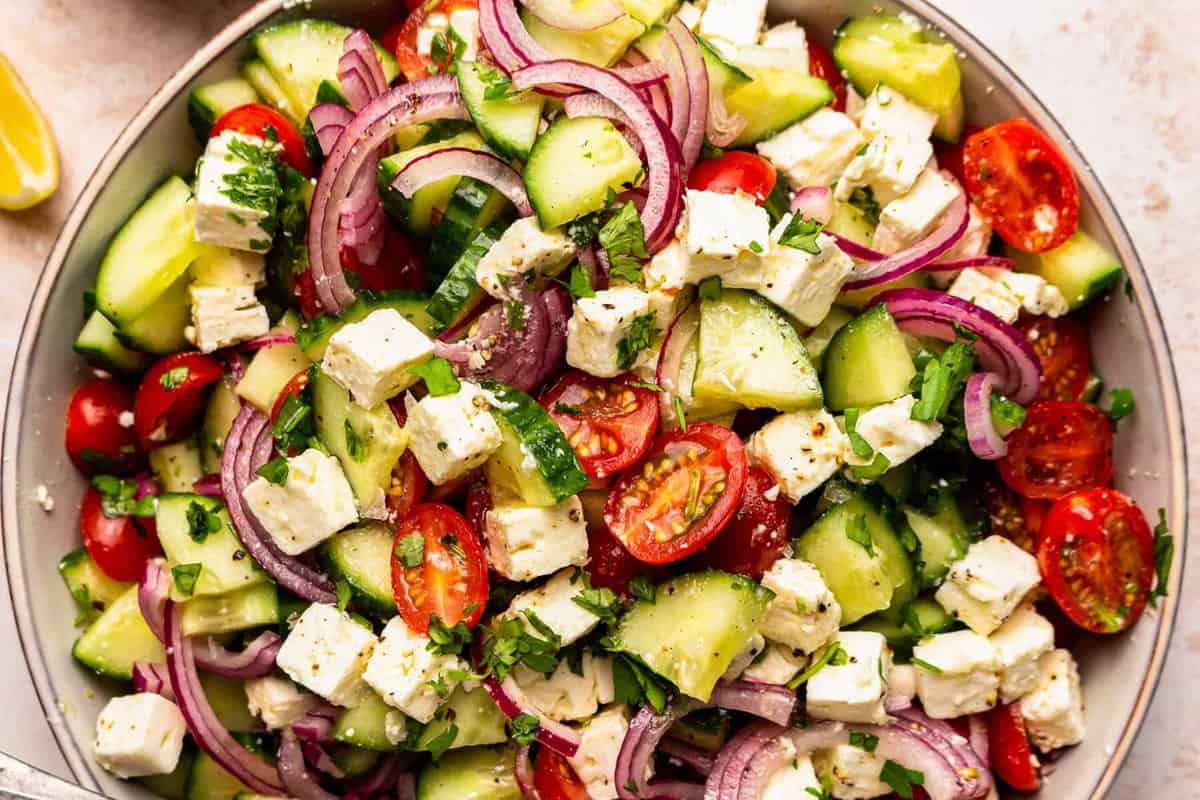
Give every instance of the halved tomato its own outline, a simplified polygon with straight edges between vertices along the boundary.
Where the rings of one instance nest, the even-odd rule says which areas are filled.
[[[474,9],[478,7],[478,0],[408,0],[409,15],[403,22],[394,26],[383,35],[382,41],[392,48],[401,71],[410,82],[444,71],[450,66],[448,45],[446,58],[438,62],[418,51],[417,41],[420,28],[432,13],[449,14],[458,9]]]
[[[838,112],[844,112],[847,105],[848,93],[846,80],[829,50],[812,41],[808,42],[809,69],[812,76],[823,79],[827,82],[835,97],[829,106]]]
[[[741,504],[734,518],[726,527],[697,557],[705,566],[747,576],[757,581],[789,549],[790,537],[791,507],[786,497],[782,496],[774,478],[760,467],[750,467]]]
[[[1041,781],[1038,762],[1031,748],[1019,702],[998,706],[988,714],[989,754],[993,770],[1007,785],[1021,792],[1034,792],[1040,788]]]
[[[100,474],[127,475],[133,473],[144,461],[132,423],[134,403],[133,393],[125,386],[112,380],[95,379],[80,385],[72,395],[67,412],[65,443],[69,457],[80,471],[88,475]]]
[[[217,360],[197,352],[185,352],[171,355],[160,360],[147,371],[136,393],[134,404],[135,428],[143,447],[148,450],[177,440],[189,433],[202,408],[209,387],[221,379],[225,369]]]
[[[688,177],[688,188],[700,191],[733,194],[740,191],[754,198],[758,204],[764,203],[775,187],[777,176],[776,168],[762,156],[742,151],[728,151],[718,158],[705,160],[697,164]]]
[[[1021,321],[1017,326],[1025,335],[1038,357],[1042,368],[1042,380],[1038,400],[1078,401],[1082,399],[1088,384],[1092,363],[1087,329],[1078,321],[1065,317],[1054,319],[1046,317],[1034,317]]]
[[[273,137],[281,145],[281,160],[308,178],[314,177],[314,171],[302,138],[295,126],[285,115],[270,107],[256,102],[231,109],[218,118],[211,129],[210,138],[215,137],[224,131],[229,130],[269,140]]]
[[[590,800],[585,786],[566,759],[547,747],[543,747],[537,755],[534,773],[534,784],[539,800]]]
[[[140,579],[146,560],[161,555],[162,551],[157,535],[155,519],[151,517],[140,517],[123,515],[109,516],[104,513],[102,494],[95,488],[89,487],[84,495],[80,510],[80,528],[84,545],[95,563],[107,576],[118,581],[135,581]]]
[[[989,533],[1006,537],[1031,554],[1036,554],[1039,533],[1044,517],[1050,506],[1050,501],[1021,497],[1000,480],[990,479],[983,486],[985,508],[988,515]]]
[[[586,472],[594,479],[604,479],[619,472],[640,460],[649,448],[658,426],[659,406],[657,395],[651,390],[631,385],[635,377],[629,374],[611,379],[597,378],[579,370],[573,370],[563,375],[542,397],[540,403],[563,431]]]
[[[482,618],[488,595],[487,565],[480,540],[470,523],[452,508],[439,504],[423,504],[415,507],[397,526],[391,565],[393,590],[398,609],[410,629],[423,634],[427,632],[433,615],[450,628],[462,620],[471,627]],[[408,537],[418,536],[419,545]]]
[[[1009,453],[997,462],[1001,477],[1008,486],[1025,498],[1055,500],[1074,491],[1109,485],[1113,476],[1113,431],[1111,422],[1105,413],[1095,406],[1079,402],[1037,401],[1028,408],[1025,423],[1009,436]]]

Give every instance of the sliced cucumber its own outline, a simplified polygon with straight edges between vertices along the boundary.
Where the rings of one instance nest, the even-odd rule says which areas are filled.
[[[402,744],[393,744],[387,735],[389,715],[394,715],[392,720],[404,725],[405,718],[400,712],[390,706],[377,694],[370,692],[358,705],[341,711],[332,728],[331,735],[337,741],[365,749],[380,752],[390,752],[402,749]]]
[[[237,395],[231,378],[225,377],[215,385],[209,398],[201,431],[199,435],[202,462],[205,474],[214,474],[219,472],[225,439],[241,407],[241,402]]]
[[[854,317],[851,313],[842,308],[833,307],[824,320],[803,339],[805,347],[816,369],[820,371],[825,353],[831,341],[838,331]]]
[[[429,334],[435,330],[435,322],[425,310],[430,297],[420,293],[403,290],[394,290],[383,292],[366,291],[359,294],[355,301],[336,317],[322,315],[309,320],[296,333],[297,343],[310,360],[318,362],[322,359],[329,340],[335,332],[345,325],[360,321],[378,309],[394,309],[424,333]]]
[[[178,280],[202,248],[194,239],[194,202],[191,190],[181,177],[171,176],[152,192],[124,224],[111,241],[99,267],[96,285],[96,307],[119,327],[132,322],[149,310]]]
[[[479,131],[490,146],[504,157],[526,161],[539,131],[545,98],[535,92],[526,92],[510,97],[489,100],[486,96],[488,88],[504,76],[495,68],[481,62],[458,62],[458,83],[465,103]]]
[[[726,86],[725,102],[728,112],[742,114],[747,120],[747,125],[729,146],[743,147],[759,142],[800,121],[829,104],[835,97],[825,80],[794,70],[774,67],[754,66],[747,69],[754,79],[750,83]]]
[[[80,548],[64,556],[58,564],[58,570],[71,595],[75,600],[80,612],[89,615],[105,611],[115,600],[127,591],[131,584],[114,580],[106,575],[95,563],[85,548]]]
[[[669,19],[681,5],[681,0],[620,0],[621,4],[629,15],[643,24],[648,26],[663,23]]]
[[[874,237],[877,226],[862,209],[848,202],[834,200],[834,211],[825,229],[829,232],[850,240],[865,247],[873,247]]]
[[[279,605],[276,588],[273,583],[260,583],[222,595],[195,597],[183,603],[182,630],[185,635],[213,635],[278,624],[279,620]]]
[[[570,31],[548,25],[540,20],[526,9],[522,9],[521,15],[527,29],[536,42],[558,57],[579,61],[602,67],[612,66],[622,57],[632,43],[644,33],[645,26],[627,14],[608,24],[589,31]],[[577,7],[588,5],[602,0],[574,0]]]
[[[854,629],[882,633],[893,649],[898,660],[907,661],[911,656],[912,648],[925,636],[949,632],[963,626],[937,603],[929,598],[918,598],[912,602],[909,608],[904,614],[904,620],[895,620],[894,615],[881,613],[868,616],[854,625]],[[920,627],[915,630],[907,620],[914,618]]]
[[[234,800],[239,797],[255,797],[254,792],[229,773],[205,753],[201,752],[196,757],[189,776],[185,793],[186,800]],[[271,760],[263,755],[274,748],[271,741],[260,734],[235,733],[234,738],[253,753],[267,761]]]
[[[843,307],[862,309],[867,307],[875,297],[883,292],[903,288],[927,288],[929,284],[928,273],[914,272],[887,283],[872,287],[849,291],[843,291],[839,296],[836,302]]]
[[[434,211],[440,214],[444,212],[460,179],[456,176],[451,176],[427,185],[415,193],[410,200],[391,187],[392,181],[411,161],[440,149],[454,147],[485,151],[483,140],[474,130],[460,133],[448,139],[434,143],[420,145],[380,160],[378,175],[378,186],[385,208],[393,219],[411,233],[420,236],[429,236],[432,232]]]
[[[554,228],[606,207],[610,191],[620,192],[633,186],[642,172],[642,163],[626,139],[609,120],[597,117],[568,118],[562,115],[537,139],[523,174],[529,197],[543,229]]]
[[[540,507],[553,506],[586,488],[590,481],[561,429],[532,397],[515,389],[490,381],[486,381],[481,385],[495,397],[493,412],[502,434],[503,442],[500,448],[487,462],[487,477],[492,486],[520,497],[525,504]]]
[[[457,750],[425,766],[418,777],[416,800],[521,800],[523,795],[517,784],[514,772],[514,751],[510,747],[476,747]]]
[[[269,414],[280,393],[296,374],[311,367],[312,363],[298,345],[293,343],[271,345],[260,349],[253,357],[236,389],[237,395],[255,406],[265,414]]]
[[[73,349],[84,357],[91,366],[115,372],[138,372],[145,368],[147,361],[145,354],[126,347],[118,338],[116,327],[100,311],[92,311],[74,343]]]
[[[848,323],[835,334],[824,355],[822,381],[826,405],[835,412],[857,407],[869,407],[890,401],[907,394],[916,371],[903,336],[885,306],[879,304]]]
[[[417,740],[416,750],[425,750],[454,723],[458,730],[449,749],[454,749],[484,745],[500,744],[507,741],[506,718],[483,687],[479,686],[468,692],[460,684],[444,705],[444,713],[427,725]]]
[[[172,493],[192,492],[195,483],[205,475],[202,465],[200,448],[195,438],[191,438],[162,446],[150,451],[148,458],[151,469],[164,491]]]
[[[439,285],[426,306],[426,312],[436,323],[435,331],[447,330],[464,319],[487,297],[476,281],[476,269],[480,261],[499,240],[506,228],[506,223],[497,221],[477,233],[470,244]]]
[[[702,37],[696,35],[709,76],[711,92],[721,91],[723,97],[730,88],[751,82],[754,78],[739,67],[726,60],[715,47]],[[654,25],[636,43],[634,47],[649,58],[662,59],[661,40],[667,30],[661,25]]]
[[[197,751],[191,743],[185,740],[184,746],[178,763],[173,771],[167,774],[146,776],[135,779],[137,783],[164,800],[185,800],[186,786]]]
[[[670,736],[692,745],[710,753],[716,753],[721,749],[728,738],[732,720],[729,713],[723,709],[713,708],[694,712],[674,723],[670,730]]]
[[[188,104],[188,119],[198,140],[202,142],[207,141],[214,123],[226,112],[240,106],[258,102],[258,94],[252,85],[242,77],[232,77],[194,89],[189,95]]]
[[[77,640],[72,650],[72,656],[82,664],[103,676],[124,681],[131,681],[134,662],[162,663],[165,658],[163,647],[142,616],[138,600],[138,588],[135,584],[116,598],[100,616]]]
[[[458,261],[480,231],[511,205],[503,194],[485,183],[465,176],[456,187],[446,208],[433,233],[425,263],[427,273],[432,283],[439,283]]]
[[[708,571],[678,577],[659,585],[654,603],[638,601],[621,620],[613,636],[621,651],[636,657],[648,667],[672,682],[686,695],[707,703],[713,688],[737,655],[747,647],[775,594],[745,577],[717,571]]]
[[[383,505],[385,492],[391,487],[392,469],[408,447],[409,436],[385,402],[369,410],[352,401],[349,392],[318,368],[313,369],[312,394],[317,435],[330,453],[337,457],[354,493],[360,512]],[[357,449],[350,446],[350,438],[356,438],[359,445]]]
[[[705,401],[724,401],[750,408],[773,408],[783,412],[822,407],[822,390],[817,374],[798,335],[785,316],[756,294],[739,290],[723,290],[717,299],[703,299],[701,303],[697,370],[693,386],[695,398]]]
[[[969,529],[951,492],[944,490],[937,494],[927,514],[908,507],[903,509],[907,522],[921,544],[922,578],[928,588],[939,584],[948,571],[951,564],[964,556],[971,541]]]
[[[1076,310],[1102,294],[1116,284],[1123,273],[1123,267],[1114,254],[1084,231],[1078,230],[1067,242],[1055,249],[1039,254],[1024,253],[1009,247],[1009,255],[1016,259],[1020,270],[1038,275],[1059,289],[1066,299],[1071,310]]]
[[[332,577],[344,579],[351,588],[356,606],[366,612],[388,618],[396,613],[396,603],[391,580],[391,567],[394,530],[381,522],[368,522],[335,535],[322,546],[322,555]]]
[[[153,306],[132,321],[119,324],[116,334],[118,340],[132,348],[158,355],[164,355],[180,351],[190,346],[184,333],[190,321],[190,301],[188,293],[190,275],[185,271],[155,302]]]
[[[379,753],[344,745],[331,747],[331,756],[334,762],[348,778],[360,777],[371,771],[378,763],[381,757]]]
[[[220,595],[252,585],[268,581],[269,577],[252,559],[246,556],[241,542],[235,533],[227,511],[217,499],[198,494],[162,494],[158,501],[155,522],[160,543],[171,567],[190,564],[201,564],[202,568],[190,596]],[[218,529],[193,538],[189,511],[194,519],[197,515],[194,505],[210,514],[216,514],[220,524]],[[186,598],[173,583],[172,594],[178,600]]]
[[[201,673],[200,681],[205,694],[217,717],[226,728],[234,732],[249,732],[262,729],[261,722],[249,711],[244,681],[226,678],[212,673]]]
[[[271,71],[261,59],[253,59],[242,65],[240,75],[253,87],[264,102],[282,113],[297,124],[306,118],[307,110],[295,104]]]
[[[698,397],[692,394],[696,375],[697,365],[698,342],[695,337],[687,344],[680,362],[679,385],[683,390],[681,394],[685,405],[687,417],[690,421],[712,420],[733,413],[740,409],[740,405],[734,401],[718,398]]]

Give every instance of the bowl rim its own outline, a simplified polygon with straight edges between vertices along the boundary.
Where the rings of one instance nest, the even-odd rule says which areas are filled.
[[[22,566],[22,550],[17,511],[21,498],[17,490],[17,450],[23,415],[19,402],[26,389],[33,344],[49,298],[65,265],[66,259],[101,190],[148,129],[210,63],[241,42],[255,28],[294,5],[294,0],[261,0],[225,26],[186,61],[160,86],[114,140],[80,191],[46,259],[24,318],[7,395],[3,432],[0,483],[0,524],[7,581],[23,656],[55,743],[78,784],[100,791],[92,761],[69,730],[58,708],[57,694],[31,611],[33,599]],[[1168,520],[1177,546],[1167,594],[1157,613],[1157,628],[1150,661],[1123,730],[1088,798],[1102,800],[1118,775],[1140,730],[1161,678],[1177,615],[1187,547],[1187,446],[1180,390],[1161,312],[1137,249],[1107,191],[1066,129],[1017,74],[964,26],[926,0],[894,0],[896,4],[925,19],[996,81],[1002,82],[1033,121],[1051,134],[1070,159],[1085,195],[1092,199],[1099,219],[1115,245],[1139,306],[1143,311],[1156,374],[1162,391],[1168,438],[1170,479]]]

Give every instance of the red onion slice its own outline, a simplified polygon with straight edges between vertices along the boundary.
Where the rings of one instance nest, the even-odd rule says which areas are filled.
[[[194,483],[192,489],[194,493],[212,497],[221,497],[220,484],[220,475],[215,473],[207,475]]]
[[[829,187],[821,186],[819,187],[806,187],[801,189],[793,196],[790,206],[790,210],[801,215],[802,219],[813,220],[823,225],[827,225],[834,213],[833,191]]]
[[[774,724],[763,722],[749,726],[747,734],[733,751],[724,766],[723,774],[720,776],[717,800],[738,800],[743,776],[753,759],[760,751],[778,737],[783,728]],[[712,780],[711,774],[706,787],[705,799],[709,799]]]
[[[896,718],[891,727],[898,728],[921,741],[940,756],[950,766],[963,797],[972,800],[986,797],[992,786],[992,778],[990,770],[971,746],[970,742],[945,721],[931,719],[920,709],[915,707],[895,713]]]
[[[964,419],[969,445],[974,455],[982,460],[993,461],[1004,457],[1008,451],[1007,443],[997,430],[991,412],[991,396],[996,377],[993,373],[976,373],[969,378],[966,384],[964,396]]]
[[[690,31],[678,16],[673,16],[667,26],[668,37],[674,44],[674,51],[681,59],[689,97],[688,108],[688,118],[683,128],[682,136],[678,137],[682,151],[685,171],[690,171],[697,162],[704,143],[710,112],[710,80],[703,55],[698,44]]]
[[[612,23],[625,15],[624,9],[613,0],[598,0],[586,4],[582,9],[573,4],[565,4],[551,0],[521,0],[522,4],[537,18],[551,27],[572,31],[590,31]]]
[[[990,758],[990,742],[987,723],[985,714],[973,714],[968,717],[969,733],[968,741],[984,766],[990,769],[991,765]]]
[[[355,115],[340,103],[327,102],[315,105],[308,115],[323,154],[327,156],[332,150],[338,138]]]
[[[408,163],[392,182],[391,186],[408,199],[425,186],[451,176],[470,177],[493,186],[510,200],[523,217],[532,216],[534,212],[527,195],[522,178],[515,170],[502,160],[492,154],[459,147],[449,147],[431,152]]]
[[[134,662],[132,670],[132,681],[135,692],[157,694],[167,699],[174,701],[175,697],[170,685],[168,673],[164,664],[142,662]]]
[[[674,722],[694,707],[691,703],[671,705],[662,715],[658,714],[649,706],[643,707],[631,722],[618,755],[614,775],[614,781],[620,800],[682,798],[686,800],[703,800],[703,785],[676,781],[646,780],[654,753]]]
[[[739,113],[730,114],[727,109],[723,92],[717,83],[710,81],[709,100],[709,110],[706,128],[706,138],[716,147],[728,147],[745,129],[748,124],[747,118]]]
[[[361,111],[370,101],[387,90],[386,78],[372,39],[365,30],[356,29],[344,39],[343,54],[338,63],[338,77],[346,97],[353,111]]]
[[[395,796],[396,800],[416,800],[416,775],[411,772],[401,773],[397,781]]]
[[[301,744],[294,732],[290,728],[283,730],[277,762],[278,774],[289,797],[299,800],[337,800],[338,796],[324,790],[313,775],[309,773]]]
[[[845,283],[845,289],[850,290],[862,289],[890,282],[920,269],[931,263],[954,247],[966,232],[969,221],[969,203],[965,194],[961,192],[946,213],[937,229],[921,242],[914,246],[881,260],[871,262],[856,273],[854,279]]]
[[[690,122],[691,106],[691,95],[689,91],[688,78],[680,51],[672,36],[668,35],[661,38],[661,60],[668,72],[667,93],[670,104],[670,116],[661,118],[665,124],[669,118],[669,125],[673,136],[682,149],[685,136]]]
[[[769,781],[774,774],[789,764],[795,757],[796,750],[777,737],[757,751],[751,759],[741,777],[736,800],[759,800]]]
[[[656,369],[656,381],[663,390],[659,395],[661,423],[664,428],[670,430],[678,426],[674,408],[676,397],[680,398],[686,406],[691,397],[691,389],[681,384],[682,363],[698,332],[699,326],[699,308],[694,302],[678,315],[666,332]]]
[[[568,758],[573,757],[578,751],[581,739],[578,732],[570,727],[548,718],[528,700],[513,677],[509,675],[501,683],[493,676],[484,677],[483,685],[491,698],[506,717],[511,720],[523,714],[528,714],[538,718],[540,724],[537,740],[543,745]]]
[[[405,776],[405,771],[413,765],[415,754],[392,754],[382,757],[369,773],[346,784],[346,797],[356,800],[379,796],[391,789],[398,789]]]
[[[715,687],[709,700],[710,704],[729,710],[744,712],[783,726],[789,725],[799,698],[794,692],[783,686],[745,681],[735,681],[728,683],[720,683]]]
[[[596,291],[607,289],[609,285],[609,277],[607,271],[602,268],[598,254],[599,248],[588,247],[579,251],[578,258],[581,265],[587,270],[591,287]]]
[[[708,776],[713,770],[715,763],[715,756],[690,744],[668,737],[659,744],[658,751],[678,761],[702,776]]]
[[[970,268],[1012,271],[1017,267],[1011,258],[991,256],[982,256],[948,261],[944,261],[924,266],[922,271],[931,272],[955,272]]]
[[[515,752],[514,774],[520,791],[524,800],[541,800],[534,781],[534,767],[532,762],[530,745],[521,745]]]
[[[848,255],[857,260],[867,262],[879,262],[888,258],[887,255],[853,241],[834,232],[826,232],[835,239],[839,248]]]
[[[278,332],[269,334],[247,341],[240,345],[241,349],[248,351],[253,351],[271,346],[283,344],[294,344],[296,341],[295,335],[287,332]]]

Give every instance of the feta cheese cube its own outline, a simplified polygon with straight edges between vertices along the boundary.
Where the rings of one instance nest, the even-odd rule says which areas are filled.
[[[409,629],[402,617],[396,616],[388,622],[363,674],[364,681],[381,696],[386,703],[425,725],[432,720],[438,708],[460,683],[451,673],[458,671],[468,672],[468,664],[457,656],[436,654],[429,650],[430,638]],[[440,695],[433,682],[445,687],[445,695]]]
[[[476,60],[478,53],[479,31],[479,12],[473,8],[460,8],[451,12],[449,16],[449,28],[453,29],[463,41],[465,46],[456,53],[458,60],[472,62]]]
[[[532,613],[560,638],[562,646],[568,646],[589,633],[599,622],[599,617],[573,601],[586,588],[581,573],[578,569],[562,569],[541,586],[521,593],[514,598],[504,617],[522,620],[532,634],[541,636],[527,620],[527,612]]]
[[[843,466],[850,442],[830,414],[822,409],[781,414],[751,436],[747,445],[747,454],[751,463],[764,469],[774,477],[783,493],[793,504],[817,489]]]
[[[244,685],[248,708],[251,714],[260,718],[269,730],[277,730],[285,728],[301,720],[306,714],[320,703],[320,697],[302,690],[293,681],[274,675],[268,675],[263,677],[247,680]]]
[[[968,301],[988,311],[1008,323],[1013,323],[1018,319],[1021,308],[1021,300],[1001,282],[994,280],[981,270],[969,268],[960,272],[948,291],[952,295]]]
[[[352,620],[349,615],[330,605],[314,603],[301,614],[277,654],[277,666],[293,680],[336,706],[352,707],[360,701],[365,691],[363,675],[379,641],[370,630]]]
[[[420,55],[427,57],[431,55],[433,41],[438,34],[445,34],[449,27],[449,18],[445,13],[435,12],[428,15],[418,28],[416,40],[417,50]]]
[[[909,193],[886,205],[881,212],[879,225],[875,231],[874,248],[886,254],[894,254],[912,246],[925,239],[961,194],[959,187],[947,180],[937,170],[925,169]]]
[[[742,271],[753,273],[770,250],[770,221],[767,212],[748,195],[742,193],[728,194],[705,191],[688,190],[686,196],[688,219],[684,242],[688,263],[688,283],[698,283],[708,277]]]
[[[917,675],[916,668],[910,664],[902,665],[893,665],[887,676],[888,689],[887,698],[898,700],[904,700],[910,702],[917,696]]]
[[[685,0],[680,6],[676,13],[689,30],[695,31],[699,25],[703,13],[700,7],[695,3]]]
[[[848,201],[856,188],[870,187],[878,204],[885,205],[909,192],[925,169],[933,155],[932,146],[928,140],[903,138],[881,135],[872,140],[861,154],[856,156],[845,169],[836,186],[835,198],[842,201]]]
[[[975,204],[971,203],[969,207],[969,219],[967,231],[955,246],[938,260],[945,262],[985,256],[989,251],[993,233],[991,224]]]
[[[926,638],[914,647],[913,655],[916,668],[917,692],[926,714],[935,719],[949,719],[990,710],[998,702],[1001,670],[1000,660],[996,649],[987,638],[968,629]]]
[[[186,725],[182,714],[174,703],[153,692],[112,698],[97,717],[94,750],[96,760],[105,770],[122,779],[171,773],[177,766],[182,749]]]
[[[379,309],[361,320],[344,326],[331,336],[322,361],[322,370],[350,392],[354,401],[363,407],[371,408],[415,384],[419,379],[409,368],[427,362],[433,354],[433,342],[395,309]]]
[[[688,283],[689,273],[689,259],[683,243],[677,239],[672,242],[653,256],[643,270],[644,282],[647,290],[680,290]]]
[[[308,551],[358,519],[353,492],[337,459],[311,447],[300,455],[288,459],[288,474],[283,484],[275,484],[259,476],[243,490],[243,500],[283,553],[294,556]]]
[[[761,634],[755,633],[742,651],[736,655],[721,679],[731,681],[736,680],[755,660],[766,647],[766,641]]]
[[[998,654],[1002,671],[1000,690],[1001,701],[1007,704],[1019,699],[1034,688],[1038,679],[1038,663],[1041,656],[1054,649],[1054,626],[1036,611],[1032,605],[1026,604],[1020,608],[989,637]]]
[[[741,679],[749,681],[779,685],[785,685],[798,675],[807,665],[809,660],[803,651],[775,643],[768,643],[765,649],[754,662],[741,673]]]
[[[838,247],[834,238],[820,233],[816,242],[820,253],[814,255],[803,250],[780,244],[773,244],[770,254],[765,260],[759,285],[755,289],[806,327],[816,327],[827,317],[845,283],[855,268],[854,260]],[[782,219],[772,234],[774,243],[780,240],[792,218],[790,214]]]
[[[514,678],[530,703],[547,717],[557,721],[579,720],[588,718],[596,714],[601,704],[612,701],[612,661],[586,650],[581,657],[581,675],[577,675],[566,660],[560,661],[554,672],[547,676],[519,665],[513,672]]]
[[[277,222],[277,209],[282,190],[270,151],[279,149],[278,144],[270,144],[261,138],[227,130],[207,142],[204,154],[198,163],[195,187],[195,237],[198,242],[261,253],[270,249]],[[246,191],[246,183],[253,187],[253,191]]]
[[[786,765],[768,777],[759,796],[760,800],[802,800],[808,797],[821,797],[821,786],[809,754],[798,754],[790,739],[783,737],[777,741],[777,747],[783,747],[787,761]]]
[[[487,514],[486,532],[489,558],[494,570],[513,581],[528,581],[572,565],[582,566],[589,558],[586,525],[578,496],[573,496],[554,507],[544,508],[499,504]]]
[[[823,109],[757,145],[758,152],[769,160],[786,178],[793,189],[832,185],[855,157],[866,141],[848,115],[829,109]]]
[[[1019,300],[1023,309],[1033,315],[1056,317],[1065,315],[1069,309],[1067,301],[1060,290],[1038,275],[1016,272],[1003,272],[998,277],[999,282]]]
[[[632,287],[620,287],[596,292],[595,297],[578,299],[568,326],[567,362],[572,366],[599,377],[614,377],[633,367],[643,347],[637,346],[643,343],[648,346],[653,339],[655,318],[650,312],[648,293]]]
[[[194,283],[203,286],[217,286],[234,287],[263,285],[265,281],[265,259],[261,254],[213,246],[209,246],[192,262],[190,269]]]
[[[700,34],[707,39],[712,39],[737,46],[751,45],[757,43],[765,21],[767,0],[709,0],[700,20],[699,27]]]
[[[946,579],[935,595],[936,600],[953,616],[981,635],[990,635],[1009,617],[1033,587],[1041,581],[1037,560],[1005,537],[994,535],[970,546],[964,558],[952,564]]]
[[[905,395],[893,401],[876,406],[862,413],[858,419],[855,430],[870,444],[875,451],[886,456],[893,468],[905,462],[936,441],[943,432],[943,426],[937,422],[924,422],[911,419],[912,410],[916,402],[915,395]],[[861,458],[848,449],[846,460],[848,464],[863,465],[871,463],[872,458]]]
[[[929,140],[937,123],[937,114],[914,103],[899,92],[881,83],[866,100],[859,123],[862,132],[871,139],[881,136],[888,136],[900,140]]]
[[[867,800],[892,794],[894,788],[880,780],[885,761],[878,756],[853,745],[839,745],[827,750],[818,751],[814,758],[814,765],[818,774],[829,778],[832,797],[842,800]]]
[[[811,654],[831,641],[837,633],[841,617],[841,608],[816,567],[800,558],[778,559],[763,576],[761,584],[776,594],[760,624],[760,630],[767,639]]]
[[[513,298],[529,273],[551,276],[558,274],[576,255],[578,249],[571,239],[556,229],[546,232],[541,229],[536,218],[531,216],[519,220],[511,225],[477,264],[476,281],[490,295],[499,299]]]
[[[567,759],[577,775],[584,784],[589,798],[593,800],[617,800],[618,794],[615,778],[615,769],[622,743],[628,731],[628,712],[624,706],[617,706],[605,710],[592,718],[580,730],[580,745],[576,755]]]
[[[225,287],[192,285],[188,288],[191,307],[191,325],[185,329],[185,337],[202,352],[210,353],[218,349],[259,337],[267,333],[270,326],[266,309],[257,299],[253,285]]]
[[[736,65],[748,69],[761,68],[793,71],[808,74],[808,54],[806,49],[799,50],[784,46],[762,45],[739,46],[732,59]]]
[[[805,73],[809,72],[808,54],[809,48],[805,29],[793,20],[790,20],[765,30],[760,43],[768,47],[789,49],[795,52],[797,56],[803,55],[803,67],[797,66],[798,70]]]
[[[490,404],[481,389],[475,384],[463,381],[455,394],[439,396],[426,396],[419,402],[413,401],[410,394],[407,399],[408,415],[406,427],[410,434],[409,447],[426,475],[435,486],[447,483],[482,465],[502,443],[501,432],[491,412]]]
[[[1035,687],[1021,699],[1021,708],[1031,740],[1040,751],[1047,752],[1080,743],[1085,736],[1086,728],[1080,679],[1077,666],[1069,651],[1059,648],[1042,656],[1038,663],[1038,677]]]
[[[832,661],[810,678],[807,685],[807,713],[812,717],[846,722],[883,725],[887,719],[884,701],[887,687],[885,678],[892,665],[892,654],[882,633],[863,631],[841,631],[836,638],[846,656],[845,664],[835,665]]]

